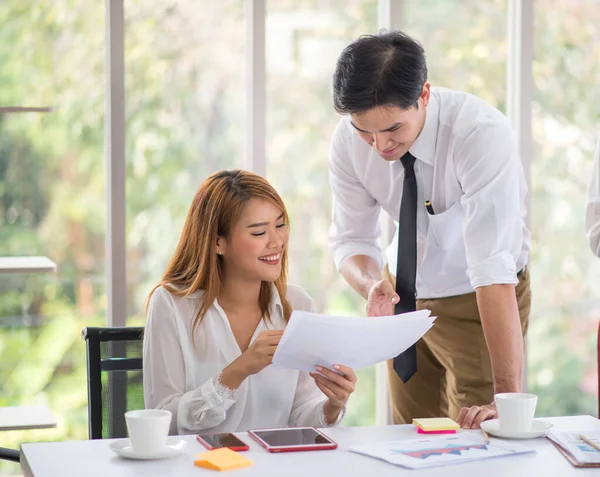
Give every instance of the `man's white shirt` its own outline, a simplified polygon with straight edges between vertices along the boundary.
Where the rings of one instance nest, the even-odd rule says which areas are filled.
[[[409,150],[414,157],[418,189],[417,232],[417,271],[416,282],[417,298],[437,298],[471,293],[477,287],[495,284],[516,284],[518,272],[528,263],[530,235],[525,223],[527,187],[514,133],[504,115],[483,100],[471,95],[442,88],[432,88],[423,129]],[[337,267],[347,258],[354,255],[369,255],[383,267],[383,256],[377,242],[380,234],[379,217],[381,208],[392,217],[397,228],[402,196],[404,170],[400,160],[387,162],[357,134],[347,115],[340,120],[333,136],[330,149],[330,183],[333,195],[333,217],[328,242]],[[398,233],[384,253],[391,274],[396,273]],[[430,201],[435,214],[430,216],[425,207],[425,201]]]

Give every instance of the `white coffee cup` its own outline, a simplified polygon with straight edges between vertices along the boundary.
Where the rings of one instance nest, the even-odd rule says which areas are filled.
[[[495,401],[498,414],[500,431],[511,433],[527,432],[531,431],[537,403],[537,396],[532,394],[522,393],[500,393],[495,395]]]
[[[171,411],[161,410],[145,409],[147,410],[139,410],[129,411],[125,413],[125,418],[128,431],[132,446],[134,451],[144,453],[153,453],[162,451],[166,446],[172,415]]]

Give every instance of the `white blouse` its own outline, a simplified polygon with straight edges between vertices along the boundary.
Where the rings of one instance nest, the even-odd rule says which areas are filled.
[[[216,299],[195,331],[194,344],[190,336],[191,325],[204,292],[198,291],[184,298],[174,296],[161,286],[152,295],[149,305],[143,345],[143,383],[146,408],[165,409],[173,412],[170,434],[212,433],[244,431],[251,429],[302,426],[327,427],[322,407],[326,399],[308,373],[269,366],[258,373],[250,376],[233,392],[219,383],[218,378],[223,369],[242,354],[236,341],[225,313]],[[273,298],[270,305],[271,321],[261,320],[251,339],[251,344],[263,330],[285,329],[282,304],[277,289],[273,284]],[[300,288],[288,284],[287,298],[294,310],[313,311],[312,299]]]

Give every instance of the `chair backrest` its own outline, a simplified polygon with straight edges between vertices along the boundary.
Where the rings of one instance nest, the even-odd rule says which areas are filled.
[[[82,337],[86,342],[88,393],[89,438],[94,439],[127,437],[127,433],[124,413],[129,410],[144,408],[142,375],[142,361],[143,327],[87,327],[82,330]]]
[[[5,460],[15,462],[20,462],[20,452],[19,450],[0,447],[0,460]]]

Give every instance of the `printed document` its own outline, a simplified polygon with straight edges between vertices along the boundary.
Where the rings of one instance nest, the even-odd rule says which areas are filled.
[[[458,434],[450,436],[433,437],[360,445],[350,448],[351,452],[358,453],[383,460],[392,464],[414,469],[443,466],[463,463],[477,460],[518,455],[536,451],[516,444],[494,439],[491,443],[485,443],[480,439],[473,437]]]
[[[301,311],[294,311],[274,355],[273,365],[279,367],[314,372],[317,366],[323,366],[331,369],[334,364],[349,366],[355,370],[387,360],[403,352],[423,336],[433,325],[435,317],[431,317],[429,309],[390,316],[362,318],[331,316]]]

